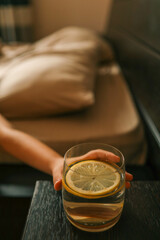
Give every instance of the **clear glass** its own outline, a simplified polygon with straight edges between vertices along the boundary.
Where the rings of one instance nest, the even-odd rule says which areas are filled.
[[[62,185],[62,194],[63,204],[64,210],[68,219],[73,225],[82,230],[90,232],[99,232],[104,231],[110,228],[115,225],[118,221],[121,215],[124,203],[125,185],[125,162],[124,158],[122,154],[119,150],[112,146],[106,144],[96,143],[84,143],[75,146],[68,150],[65,155],[63,174]],[[66,177],[67,174],[73,165],[77,164],[78,162],[82,162],[88,160],[92,160],[92,156],[94,151],[99,152],[100,150],[109,152],[119,156],[119,160],[116,162],[111,160],[105,159],[98,154],[94,156],[94,160],[103,162],[107,162],[110,166],[114,167],[115,171],[119,173],[120,179],[119,184],[114,190],[112,189],[111,191],[101,195],[90,196],[86,194],[79,194],[71,189],[71,187],[67,184]],[[80,174],[80,178],[86,177],[85,173],[81,172]]]

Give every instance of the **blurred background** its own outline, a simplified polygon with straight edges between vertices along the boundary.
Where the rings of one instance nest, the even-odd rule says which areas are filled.
[[[106,31],[108,23],[112,2],[112,0],[100,0],[100,2],[96,0],[89,0],[85,1],[79,0],[66,0],[68,1],[60,0],[7,0],[0,0],[0,33],[1,37],[5,42],[14,41],[33,41],[41,38],[48,35],[61,28],[72,25],[89,28],[101,32]]]

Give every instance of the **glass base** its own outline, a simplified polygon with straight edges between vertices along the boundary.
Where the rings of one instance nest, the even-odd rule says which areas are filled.
[[[107,230],[113,227],[118,221],[121,215],[121,214],[117,216],[117,217],[110,221],[105,224],[96,226],[90,226],[84,225],[74,221],[68,216],[67,217],[71,224],[77,228],[84,231],[91,232],[102,232]]]

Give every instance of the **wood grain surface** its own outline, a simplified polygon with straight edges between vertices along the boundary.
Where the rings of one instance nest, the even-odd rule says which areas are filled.
[[[118,223],[110,230],[100,233],[88,233],[77,229],[70,224],[66,218],[62,204],[61,192],[56,192],[53,187],[52,183],[48,181],[38,181],[36,184],[35,189],[23,234],[23,240],[115,240],[124,239],[147,240],[160,240],[160,182],[152,181],[148,182],[142,181],[132,182],[132,187],[128,190],[126,190],[125,203],[122,215]]]

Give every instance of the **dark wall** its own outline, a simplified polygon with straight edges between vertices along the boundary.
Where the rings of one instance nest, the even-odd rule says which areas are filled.
[[[112,43],[116,53],[117,59],[121,66],[134,98],[146,128],[146,133],[149,144],[149,153],[150,161],[152,161],[155,166],[160,168],[160,0],[114,0],[109,27],[108,36]]]

